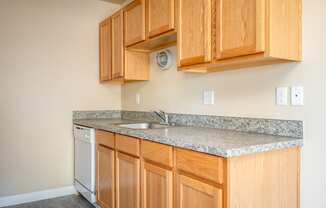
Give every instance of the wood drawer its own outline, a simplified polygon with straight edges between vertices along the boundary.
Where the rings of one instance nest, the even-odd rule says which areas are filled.
[[[140,139],[135,138],[118,134],[116,134],[116,149],[122,152],[136,156],[140,156]]]
[[[173,167],[173,148],[170,146],[157,143],[148,141],[142,140],[141,145],[142,157],[146,160],[152,161],[169,167]]]
[[[114,133],[109,132],[100,130],[96,130],[96,142],[101,145],[109,147],[114,149],[115,147],[115,140]]]
[[[223,184],[224,180],[223,181],[224,173],[223,175],[224,169],[224,165],[225,159],[220,157],[208,155],[208,154],[201,153],[188,150],[181,149],[177,148],[179,149],[176,149],[176,166],[178,170],[181,170],[205,179],[215,182],[219,184]]]

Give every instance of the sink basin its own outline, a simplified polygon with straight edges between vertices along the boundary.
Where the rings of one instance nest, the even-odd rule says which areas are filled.
[[[166,125],[151,123],[132,123],[130,124],[121,124],[117,126],[131,129],[157,129],[169,127]]]

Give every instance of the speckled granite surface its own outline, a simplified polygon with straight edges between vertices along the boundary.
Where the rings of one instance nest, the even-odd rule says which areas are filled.
[[[100,119],[117,118],[121,118],[121,111],[119,110],[104,110],[102,111],[73,111],[73,120],[78,119]]]
[[[265,134],[279,136],[303,138],[303,121],[289,120],[265,119],[248,118],[230,117],[218,116],[202,115],[180,114],[174,114],[168,113],[170,121],[178,126],[189,126],[198,127],[213,128],[229,130],[244,132]],[[121,115],[123,119],[138,120],[142,120],[149,121],[158,122],[157,117],[152,114],[154,113],[146,112],[122,111]]]
[[[279,136],[275,136],[262,134],[234,131],[230,130],[209,128],[188,126],[186,127],[177,126],[158,129],[136,130],[120,127],[116,124],[129,123],[135,123],[135,121],[126,119],[116,118],[109,119],[75,119],[73,123],[81,125],[104,130],[135,137],[165,144],[197,151],[223,157],[232,157],[268,151],[301,146],[303,142],[302,138]]]

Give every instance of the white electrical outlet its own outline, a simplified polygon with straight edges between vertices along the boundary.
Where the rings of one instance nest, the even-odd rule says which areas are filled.
[[[281,106],[288,105],[288,87],[280,87],[276,88],[276,104]]]
[[[141,100],[141,97],[139,93],[137,93],[136,96],[136,104],[140,104]]]
[[[203,104],[208,105],[214,105],[215,101],[215,92],[212,90],[204,90],[203,93]]]
[[[291,89],[291,104],[294,106],[303,106],[304,104],[304,88],[300,86],[293,86]]]

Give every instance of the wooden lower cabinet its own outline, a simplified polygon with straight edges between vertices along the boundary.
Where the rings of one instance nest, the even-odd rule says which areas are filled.
[[[235,208],[300,208],[300,147],[273,151],[228,158],[224,158],[146,141],[131,137],[101,131],[97,131],[97,203],[103,208]]]
[[[123,153],[117,152],[116,157],[116,208],[140,208],[140,159]]]
[[[172,171],[149,163],[144,162],[142,165],[142,208],[173,208],[173,175]]]
[[[103,208],[115,208],[115,183],[114,174],[115,166],[114,168],[115,155],[114,150],[111,149],[107,147],[101,145],[97,145],[97,181],[96,179],[97,187],[97,203]]]
[[[177,174],[176,191],[176,201],[177,203],[176,208],[223,208],[223,201],[222,190],[214,186],[190,177],[179,174]]]

